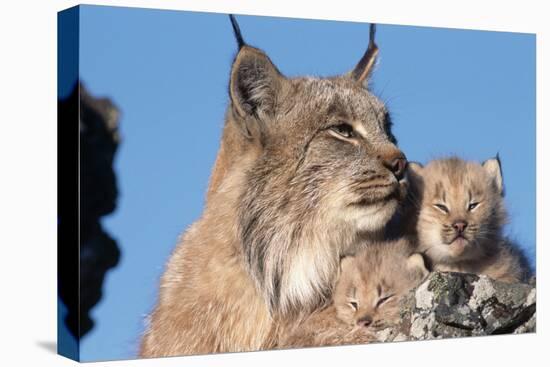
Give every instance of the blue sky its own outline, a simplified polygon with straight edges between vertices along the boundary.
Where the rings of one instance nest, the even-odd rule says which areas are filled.
[[[115,163],[120,193],[117,211],[102,222],[121,247],[122,257],[119,266],[108,274],[105,285],[105,297],[92,313],[97,325],[81,343],[81,358],[85,361],[134,357],[146,317],[156,299],[159,277],[180,233],[200,216],[210,171],[215,158],[228,99],[227,88],[230,65],[236,49],[228,18],[223,14],[87,6],[81,8],[80,37],[80,76],[92,95],[110,97],[120,109],[122,142]],[[535,35],[388,25],[380,24],[376,38],[380,48],[380,63],[373,76],[372,90],[388,104],[394,120],[394,133],[409,159],[422,162],[453,153],[468,159],[484,160],[499,153],[502,161],[510,221],[507,231],[534,260],[535,234]],[[289,76],[308,75],[329,76],[349,71],[359,59],[368,44],[368,24],[264,17],[237,16],[246,41],[265,50],[283,73]]]

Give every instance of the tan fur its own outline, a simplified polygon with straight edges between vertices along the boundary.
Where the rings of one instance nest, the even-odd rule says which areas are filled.
[[[374,332],[398,321],[400,301],[407,292],[421,283],[428,273],[421,254],[411,254],[414,245],[405,239],[392,242],[371,243],[354,256],[348,256],[342,259],[340,275],[335,288],[332,304],[323,310],[315,313],[288,331],[281,344],[286,347],[301,347],[365,343],[376,340]]]
[[[290,326],[286,332],[284,332],[279,343],[279,348],[296,348],[343,345],[358,344],[365,344],[376,340],[375,334],[370,330],[364,328],[354,327],[342,322],[337,316],[337,311],[335,305],[331,305],[321,310],[315,312],[306,319],[302,321],[297,321],[295,326]]]
[[[285,78],[261,50],[245,45],[240,48],[232,68],[230,82],[230,99],[220,149],[213,169],[203,214],[183,235],[171,257],[161,281],[159,297],[142,340],[140,356],[148,357],[220,352],[246,351],[273,348],[285,326],[325,304],[331,294],[341,255],[353,252],[367,238],[379,233],[394,213],[404,193],[401,176],[391,165],[396,159],[404,162],[404,155],[396,148],[385,106],[365,88],[362,80],[354,80],[351,75],[363,75],[362,70],[340,77],[326,78]],[[345,135],[348,127],[355,130],[353,137]],[[361,62],[368,67],[373,63]]]
[[[419,243],[419,251],[423,251],[432,262],[434,270],[462,272],[486,275],[494,279],[510,282],[524,281],[528,269],[525,260],[516,246],[503,236],[502,229],[507,217],[504,205],[502,178],[498,159],[487,160],[483,165],[476,162],[469,162],[456,158],[431,161],[426,167],[411,165],[409,169],[413,170],[418,178],[417,184],[422,187],[419,216],[417,224]],[[453,223],[467,222],[464,232],[464,239],[454,239],[458,233]],[[469,209],[470,204],[478,203],[474,208]],[[436,206],[444,205],[448,212]]]
[[[192,225],[186,232],[167,265],[167,269],[161,281],[159,302],[150,320],[152,326],[144,336],[141,351],[141,356],[168,356],[182,354],[199,354],[216,352],[256,350],[271,344],[272,318],[267,311],[262,297],[258,292],[243,266],[240,251],[234,246],[236,235],[235,229],[231,230],[231,206],[219,204],[215,218],[207,211],[201,220]],[[220,187],[220,196],[225,198],[224,203],[230,203],[233,190],[230,185],[239,185],[239,178],[234,176],[226,180],[227,185]],[[252,328],[256,331],[250,334]]]

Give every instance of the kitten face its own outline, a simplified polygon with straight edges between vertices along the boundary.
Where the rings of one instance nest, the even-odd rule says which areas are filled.
[[[422,198],[417,227],[420,246],[419,250],[425,253],[435,263],[443,263],[447,264],[479,258],[488,254],[495,241],[499,236],[506,217],[502,195],[502,178],[498,159],[491,159],[482,164],[464,161],[456,158],[431,161],[425,168],[413,165],[411,169],[422,179]]]
[[[355,256],[342,259],[341,266],[341,274],[334,293],[334,304],[336,308],[338,318],[349,325],[364,328],[379,328],[396,321],[399,313],[399,302],[407,292],[421,283],[428,273],[421,255],[415,254],[409,256],[404,247],[391,244],[375,244]]]

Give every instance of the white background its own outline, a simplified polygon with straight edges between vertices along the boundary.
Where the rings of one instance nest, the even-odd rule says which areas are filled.
[[[68,366],[77,364],[53,353],[56,338],[56,201],[57,175],[56,146],[56,12],[79,3],[72,1],[2,1],[0,13],[0,247],[0,366]],[[474,365],[499,366],[539,365],[548,363],[550,346],[548,308],[548,251],[544,248],[550,237],[543,231],[548,224],[548,212],[544,206],[548,203],[550,183],[545,160],[548,156],[548,108],[543,102],[550,102],[548,72],[550,66],[548,21],[550,10],[545,8],[545,1],[428,1],[424,0],[394,1],[340,0],[323,3],[319,1],[277,1],[211,0],[127,1],[93,1],[94,4],[115,5],[323,19],[348,20],[370,22],[537,33],[537,264],[538,302],[537,335],[529,335],[471,338],[456,340],[399,343],[286,351],[277,351],[115,362],[100,362],[93,365],[148,366],[216,365],[222,363],[233,366],[280,365],[329,365],[333,366],[378,365],[436,365],[455,366]]]

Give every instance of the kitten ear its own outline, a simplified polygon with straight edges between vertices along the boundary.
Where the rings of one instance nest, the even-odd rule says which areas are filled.
[[[410,161],[409,161],[407,165],[407,170],[417,175],[421,176],[424,168],[422,164],[418,162]]]
[[[286,79],[278,70],[266,54],[262,51],[253,47],[243,44],[239,51],[232,66],[229,89],[233,110],[238,118],[242,119],[243,129],[246,135],[251,135],[251,126],[246,126],[251,123],[251,117],[256,120],[261,120],[274,114],[277,99],[279,94]]]
[[[345,272],[349,269],[351,269],[354,265],[355,257],[353,256],[345,256],[340,259],[340,271],[341,273]]]
[[[424,168],[421,163],[415,162],[408,162],[406,172],[407,181],[410,183],[411,187],[415,187],[419,188],[422,186],[423,182],[423,172]]]
[[[367,86],[369,77],[376,63],[377,57],[379,51],[378,47],[375,42],[376,25],[371,23],[369,31],[369,41],[367,49],[362,57],[358,63],[352,71],[348,73],[348,76],[359,83],[366,88]]]
[[[425,261],[423,256],[419,253],[414,253],[408,257],[407,262],[407,269],[412,272],[415,272],[422,280],[426,278],[429,274],[429,270],[427,269]]]
[[[482,165],[485,170],[491,179],[498,193],[502,196],[504,196],[503,178],[502,173],[500,159],[498,155],[494,158],[488,159]]]

